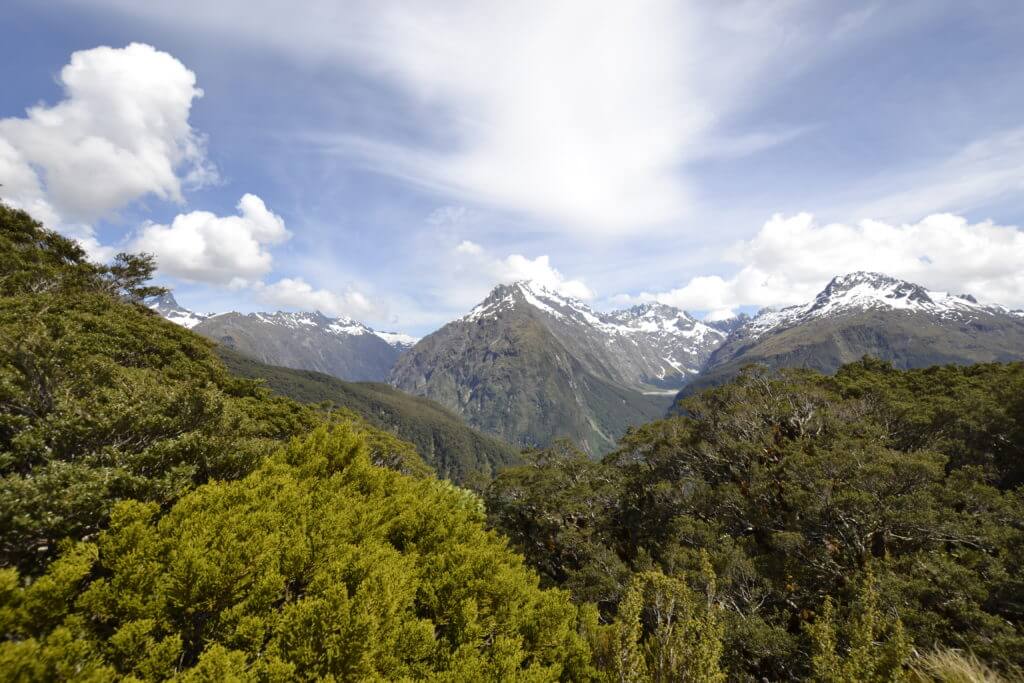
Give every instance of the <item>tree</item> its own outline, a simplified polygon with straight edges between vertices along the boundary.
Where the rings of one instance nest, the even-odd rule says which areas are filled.
[[[911,647],[898,615],[885,614],[880,608],[873,574],[869,567],[849,615],[841,621],[831,597],[826,597],[819,614],[814,622],[805,627],[812,644],[812,678],[821,683],[895,683],[907,679]]]

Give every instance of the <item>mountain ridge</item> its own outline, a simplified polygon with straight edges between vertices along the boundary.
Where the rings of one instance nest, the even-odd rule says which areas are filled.
[[[409,335],[393,332],[379,332],[360,322],[346,316],[330,317],[318,311],[289,312],[285,311],[243,313],[232,311],[214,314],[201,314],[180,306],[172,294],[168,293],[147,302],[148,306],[167,319],[267,364],[321,372],[349,381],[384,381],[397,357],[413,346],[418,339]]]
[[[710,385],[721,383],[738,373],[743,364],[758,363],[770,368],[801,367],[829,373],[866,355],[892,362],[897,368],[906,369],[935,365],[1018,360],[1024,358],[1024,312],[993,304],[981,304],[970,294],[954,294],[925,288],[921,285],[880,273],[864,271],[835,276],[811,301],[775,311],[765,310],[733,330],[709,358],[700,376],[680,393],[686,395]]]

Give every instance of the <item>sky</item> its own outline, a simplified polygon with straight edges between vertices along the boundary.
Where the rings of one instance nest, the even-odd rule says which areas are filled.
[[[172,287],[180,303],[197,311],[312,310],[354,317],[380,329],[424,334],[465,313],[498,283],[530,278],[605,310],[646,301],[669,303],[710,318],[807,301],[836,274],[869,269],[1012,307],[1024,307],[1024,3],[1012,0],[803,1],[476,1],[310,0],[301,4],[263,1],[4,0],[0,64],[0,197],[79,241],[97,261],[124,250],[155,254],[160,283]]]

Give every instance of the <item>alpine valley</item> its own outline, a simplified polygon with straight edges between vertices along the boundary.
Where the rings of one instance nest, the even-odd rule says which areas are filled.
[[[1003,361],[1024,358],[1024,312],[979,303],[969,295],[930,291],[921,286],[878,273],[858,272],[833,278],[810,303],[707,324],[672,306],[653,302],[606,313],[531,280],[499,285],[465,317],[451,322],[421,340],[397,333],[382,333],[349,318],[330,318],[319,313],[248,313],[199,314],[179,306],[169,294],[150,302],[151,307],[167,318],[265,364],[321,372],[346,380],[387,381],[402,391],[431,399],[463,417],[470,425],[521,447],[542,447],[565,437],[594,455],[608,451],[627,429],[664,415],[677,395],[730,380],[747,364],[761,364],[769,368],[802,367],[832,374],[842,365],[869,354],[903,369],[933,365]]]

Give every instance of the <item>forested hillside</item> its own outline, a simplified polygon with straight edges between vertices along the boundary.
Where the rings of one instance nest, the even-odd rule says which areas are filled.
[[[578,602],[595,602],[607,618],[633,609],[630,586],[653,571],[685,580],[718,610],[724,641],[723,665],[735,680],[898,680],[906,674],[896,663],[939,646],[973,653],[992,666],[1019,675],[1024,661],[1024,418],[1024,363],[902,371],[868,359],[828,377],[808,371],[789,371],[778,378],[752,368],[735,381],[684,401],[684,415],[631,430],[614,453],[596,463],[568,444],[532,454],[530,464],[501,474],[488,490],[487,505],[493,524],[511,537],[548,584],[569,588]],[[647,632],[655,613],[647,612],[644,623]]]
[[[276,393],[305,403],[328,404],[333,407],[351,409],[375,427],[395,433],[398,437],[413,444],[426,462],[433,467],[439,476],[461,484],[484,483],[501,468],[522,462],[519,452],[507,443],[470,428],[455,414],[429,399],[410,395],[384,384],[347,382],[322,373],[267,365],[219,345],[215,351],[230,371],[240,377],[263,380],[268,388]]]

